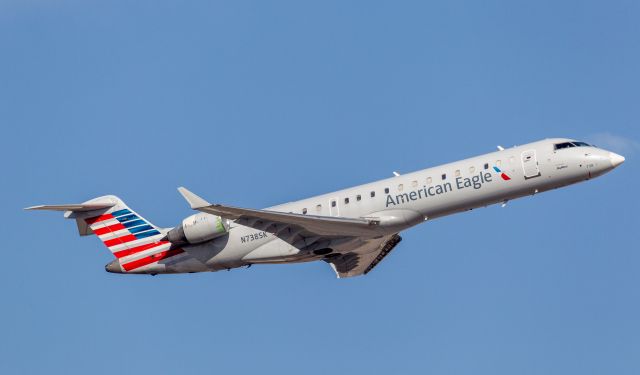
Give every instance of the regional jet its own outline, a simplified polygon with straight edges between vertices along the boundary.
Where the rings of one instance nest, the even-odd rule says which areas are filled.
[[[78,204],[33,206],[26,209],[64,211],[64,218],[75,219],[80,236],[95,234],[116,258],[105,267],[108,272],[122,274],[160,274],[217,271],[262,264],[298,263],[320,260],[329,264],[339,279],[367,274],[379,264],[401,241],[400,232],[418,224],[445,216],[540,193],[594,178],[609,172],[624,162],[624,157],[583,142],[569,139],[548,139],[507,149],[498,146],[498,151],[459,161],[402,175],[394,172],[393,177],[339,191],[263,209],[242,208],[209,202],[183,187],[178,189],[195,213],[173,228],[157,227],[130,208],[118,197],[109,194]]]

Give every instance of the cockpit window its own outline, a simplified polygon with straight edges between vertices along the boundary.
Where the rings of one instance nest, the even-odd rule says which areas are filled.
[[[554,145],[554,149],[556,150],[568,148],[575,147],[575,146],[573,143],[569,142],[562,142],[564,143],[559,143]]]
[[[576,146],[581,147],[591,147],[591,145],[585,142],[573,142]]]
[[[559,143],[554,145],[554,149],[556,150],[574,147],[594,147],[586,142],[582,142],[576,141],[574,142],[567,142]]]

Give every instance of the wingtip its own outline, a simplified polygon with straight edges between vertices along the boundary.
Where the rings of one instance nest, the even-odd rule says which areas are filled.
[[[183,187],[178,187],[178,190],[180,193],[189,204],[192,209],[196,209],[208,206],[212,205],[211,204],[199,196],[194,193]]]

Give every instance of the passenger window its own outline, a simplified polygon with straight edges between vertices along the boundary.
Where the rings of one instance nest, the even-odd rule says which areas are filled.
[[[361,201],[361,195],[357,195],[356,198],[357,201]]]
[[[419,181],[415,180],[413,181],[412,182],[412,187],[416,188],[418,186],[418,182]]]
[[[349,202],[349,198],[345,198],[344,201],[345,204],[348,204]]]
[[[335,200],[332,200],[331,203],[331,207],[336,207],[337,204]]]
[[[512,164],[513,164],[515,160],[514,156],[511,156],[509,159],[509,163]]]
[[[389,188],[385,188],[384,190],[385,194],[388,194],[389,192]]]
[[[432,182],[432,177],[428,177],[426,181],[428,185],[429,183],[429,186]]]
[[[403,191],[403,184],[399,184],[398,187],[398,191]]]
[[[303,208],[302,210],[302,214],[306,215],[307,213],[307,208]]]
[[[498,167],[502,166],[501,165],[501,160],[496,160],[495,165]]]
[[[375,191],[371,191],[370,193],[370,197],[373,197],[371,198],[375,197]]]
[[[316,206],[316,210],[319,214],[322,210],[322,208],[321,204],[319,204]]]
[[[446,180],[446,174],[442,174],[441,178],[443,179],[441,180]]]
[[[458,177],[462,176],[461,175],[461,174],[460,170],[456,170],[455,172],[455,176]]]
[[[476,167],[473,166],[469,167],[469,172],[470,174],[474,174],[475,172],[475,168]]]
[[[487,163],[484,164],[484,169],[487,170],[489,169],[489,164]]]

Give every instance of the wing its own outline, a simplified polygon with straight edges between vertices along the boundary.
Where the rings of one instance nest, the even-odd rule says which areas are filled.
[[[217,204],[211,204],[188,190],[182,187],[178,189],[193,209],[230,219],[241,225],[272,233],[284,239],[291,239],[298,235],[306,237],[380,237],[379,220],[373,219],[336,217],[306,215],[265,210],[250,209],[234,207]]]
[[[193,209],[229,219],[241,225],[272,233],[284,240],[293,243],[296,248],[312,251],[326,248],[332,243],[337,243],[358,237],[363,240],[364,244],[347,253],[340,253],[328,254],[324,260],[330,264],[336,273],[338,278],[352,277],[368,273],[388,255],[402,239],[397,233],[390,235],[384,234],[380,227],[380,221],[375,218],[352,218],[306,215],[233,207],[210,203],[181,186],[179,191],[187,201]]]
[[[366,249],[357,249],[360,250],[365,250],[365,253],[355,252],[351,252],[326,258],[325,261],[329,263],[336,273],[338,278],[343,278],[357,276],[368,273],[382,261],[402,239],[397,233],[393,235],[384,237],[381,241],[377,240],[365,245],[375,248],[370,252],[366,252]]]

